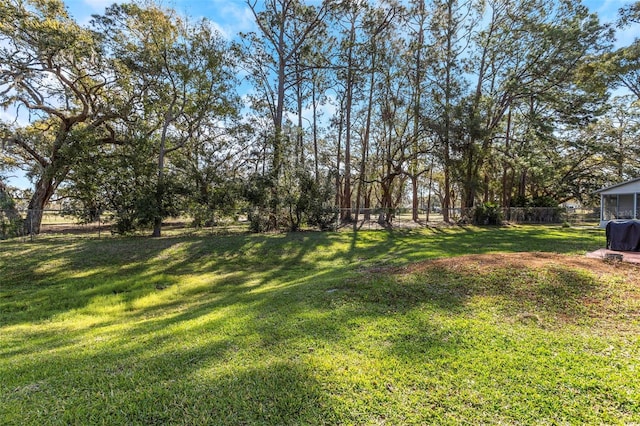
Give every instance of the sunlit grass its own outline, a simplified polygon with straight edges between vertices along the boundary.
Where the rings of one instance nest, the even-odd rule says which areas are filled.
[[[0,424],[413,424],[510,423],[533,424],[640,422],[640,284],[635,266],[582,262],[582,254],[604,245],[603,231],[541,227],[449,228],[416,231],[191,237],[99,239],[41,238],[34,242],[0,241]],[[457,257],[465,254],[524,253],[490,265],[491,257]],[[546,257],[531,257],[537,264],[517,263],[528,251],[556,253]],[[445,262],[424,263],[423,260],[453,258]]]

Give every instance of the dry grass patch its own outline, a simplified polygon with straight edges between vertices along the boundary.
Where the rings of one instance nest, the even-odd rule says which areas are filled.
[[[400,268],[396,268],[397,273],[418,273],[426,269],[439,267],[454,270],[460,270],[480,272],[487,272],[498,268],[502,269],[543,268],[556,267],[569,269],[582,268],[599,274],[616,273],[622,271],[631,278],[633,273],[640,271],[640,267],[634,264],[615,262],[605,262],[600,260],[587,258],[583,256],[565,255],[555,253],[529,252],[521,252],[517,253],[496,253],[473,255],[465,255],[452,258],[444,258],[419,262]]]
[[[604,334],[613,328],[622,333],[634,333],[638,331],[640,322],[640,266],[634,264],[617,262],[607,262],[582,256],[533,252],[470,255],[422,261],[400,267],[367,269],[363,275],[370,276],[389,274],[399,281],[408,285],[414,294],[422,292],[426,299],[431,301],[443,298],[455,299],[459,305],[478,304],[497,307],[513,321],[536,324],[550,328],[565,327],[571,324],[591,325]]]

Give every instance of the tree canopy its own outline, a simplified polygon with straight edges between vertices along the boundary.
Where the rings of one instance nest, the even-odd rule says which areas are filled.
[[[208,20],[194,21],[150,0],[110,6],[85,25],[74,21],[61,0],[7,0],[0,5],[0,103],[6,112],[0,126],[2,168],[22,167],[35,182],[24,229],[39,232],[42,211],[55,193],[87,220],[102,210],[112,213],[119,233],[150,226],[159,237],[163,218],[186,213],[199,225],[215,221],[215,216],[246,213],[255,229],[298,228],[304,223],[325,227],[338,216],[344,222],[358,221],[361,214],[380,207],[382,222],[390,222],[397,207],[410,206],[417,221],[421,210],[440,206],[447,222],[454,208],[467,210],[484,203],[511,206],[557,204],[574,199],[588,204],[594,189],[636,176],[640,55],[638,40],[614,49],[615,26],[602,24],[597,15],[575,0],[412,0],[406,1],[328,0],[313,3],[300,0],[247,1],[246,6],[255,19],[255,31],[226,40]],[[640,2],[621,8],[617,28],[639,24]]]

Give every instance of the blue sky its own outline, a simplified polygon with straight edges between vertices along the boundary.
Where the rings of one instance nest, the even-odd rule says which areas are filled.
[[[253,18],[245,0],[159,0],[162,4],[173,8],[182,14],[195,18],[205,17],[216,23],[222,33],[231,38],[241,31],[247,31],[253,29]],[[65,0],[70,12],[79,22],[88,22],[92,14],[101,14],[107,6],[112,4],[115,0]],[[630,0],[583,0],[583,4],[589,7],[592,11],[597,12],[603,22],[610,22],[616,19],[617,12],[621,7],[634,2]],[[622,44],[627,44],[637,35],[637,27],[620,33],[618,41]]]
[[[216,24],[221,32],[230,39],[241,31],[250,31],[253,27],[253,17],[245,0],[158,0],[160,4],[174,9],[181,14],[194,18],[206,17]],[[92,14],[102,14],[107,7],[115,2],[115,0],[64,0],[72,16],[81,23],[88,22]],[[117,0],[121,4],[123,0]]]

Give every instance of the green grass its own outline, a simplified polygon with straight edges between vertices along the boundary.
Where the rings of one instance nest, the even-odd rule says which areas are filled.
[[[89,239],[68,237],[40,238],[34,242],[0,241],[0,425],[93,424],[291,424],[524,424],[625,423],[640,422],[640,280],[635,266],[580,262],[584,253],[604,245],[603,231],[554,227],[526,226],[503,228],[449,228],[399,232],[313,233],[195,237]],[[501,263],[487,266],[467,257],[419,265],[426,260],[487,253],[552,252],[538,267]]]

